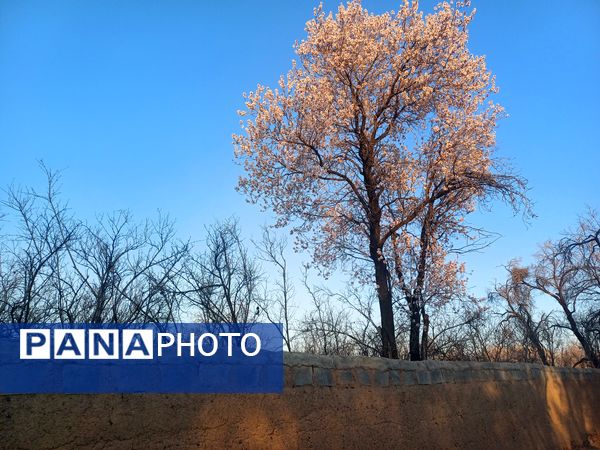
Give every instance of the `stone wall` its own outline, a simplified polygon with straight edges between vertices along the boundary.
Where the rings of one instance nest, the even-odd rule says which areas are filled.
[[[355,357],[332,357],[293,353],[286,355],[285,361],[286,371],[286,385],[291,387],[312,386],[344,388],[366,386],[379,387],[465,383],[518,381],[543,381],[549,377],[571,381],[586,382],[599,381],[600,371],[593,369],[578,369],[549,367],[533,364],[509,363],[430,361],[415,362],[377,358]]]
[[[286,389],[282,395],[36,395],[0,396],[0,448],[258,448],[503,448],[600,448],[600,371],[589,369],[560,369],[524,364],[449,362],[427,361],[421,363],[369,358],[345,358],[287,354],[285,358]]]

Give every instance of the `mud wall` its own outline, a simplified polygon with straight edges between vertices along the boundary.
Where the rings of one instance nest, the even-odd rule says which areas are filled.
[[[447,448],[600,448],[600,371],[589,369],[555,369],[534,365],[428,361],[419,363],[379,359],[323,357],[287,353],[285,360],[286,387],[282,395],[26,395],[0,396],[0,448],[117,448],[313,448],[412,448],[416,449]]]

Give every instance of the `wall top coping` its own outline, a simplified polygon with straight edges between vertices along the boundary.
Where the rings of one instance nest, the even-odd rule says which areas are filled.
[[[398,370],[407,371],[425,370],[429,371],[438,370],[462,371],[467,370],[508,371],[524,371],[528,372],[545,371],[568,373],[572,372],[581,373],[587,372],[600,375],[600,369],[557,367],[545,366],[540,364],[524,363],[494,362],[459,361],[440,361],[436,360],[418,361],[411,361],[374,357],[358,357],[330,356],[291,352],[284,352],[284,365],[288,367],[315,367],[329,369],[350,369],[359,368],[380,371]]]

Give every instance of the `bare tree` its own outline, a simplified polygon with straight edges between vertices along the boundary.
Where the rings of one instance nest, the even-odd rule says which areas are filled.
[[[580,219],[577,229],[556,242],[549,241],[544,244],[537,256],[537,262],[531,269],[531,274],[522,282],[528,287],[553,299],[559,307],[564,319],[558,325],[571,331],[583,349],[586,361],[594,367],[600,367],[600,246],[598,240],[600,233],[600,220],[595,212],[589,211],[587,215]]]
[[[423,341],[422,345],[426,345],[425,355],[430,359],[457,360],[470,360],[470,331],[474,324],[482,322],[485,311],[473,297],[465,300],[459,298],[457,302],[449,303],[444,303],[438,306],[433,306],[433,311],[429,325],[428,339]]]
[[[303,350],[309,353],[313,353],[327,355],[338,355],[347,356],[355,354],[358,342],[354,341],[351,337],[350,316],[348,312],[335,307],[330,297],[318,289],[308,289],[313,303],[313,309],[305,315],[300,324],[300,328]]]
[[[282,336],[285,345],[288,351],[292,351],[292,342],[295,337],[292,330],[293,312],[294,305],[292,304],[295,291],[292,281],[287,259],[285,253],[287,242],[284,238],[278,237],[271,231],[267,227],[263,227],[262,240],[254,244],[258,251],[258,258],[275,268],[276,276],[273,289],[267,278],[265,281],[264,295],[261,300],[259,306],[262,312],[270,323],[279,323],[283,325]]]
[[[3,206],[8,209],[15,220],[13,233],[3,237],[1,247],[1,275],[3,292],[0,298],[5,321],[15,323],[39,322],[51,320],[49,304],[51,297],[52,280],[58,275],[59,268],[56,263],[64,254],[67,248],[76,238],[76,231],[75,227],[64,234],[61,229],[61,221],[67,213],[66,206],[62,205],[55,210],[50,207],[57,195],[57,174],[46,171],[48,176],[46,190],[40,193],[32,189],[10,187],[7,192],[7,199],[2,202]]]
[[[98,218],[98,222],[95,226],[82,225],[82,235],[76,244],[69,248],[69,256],[78,284],[78,310],[75,314],[79,321],[95,323],[108,322],[158,322],[173,321],[177,316],[179,305],[175,287],[182,270],[182,264],[189,249],[188,244],[175,241],[173,224],[167,218],[159,217],[157,221],[149,221],[140,225],[133,222],[129,213],[124,210],[112,215]]]
[[[47,178],[46,191],[39,193],[32,189],[9,189],[3,205],[8,208],[15,220],[15,233],[3,237],[0,253],[0,320],[18,323],[29,322],[146,322],[171,321],[178,317],[180,297],[174,289],[190,245],[176,240],[172,222],[163,217],[141,224],[134,223],[129,213],[123,211],[112,215],[99,217],[93,225],[72,218],[66,205],[60,201],[58,194],[59,175],[41,166]]]
[[[229,219],[223,222],[219,222],[207,229],[206,249],[203,253],[191,256],[187,261],[185,273],[185,285],[180,286],[180,293],[186,297],[187,302],[202,321],[209,322],[247,323],[256,321],[260,313],[260,295],[261,275],[258,264],[251,257],[243,242],[237,220]]]
[[[345,356],[352,355],[375,356],[380,354],[381,350],[380,331],[379,327],[375,322],[374,313],[375,295],[365,295],[364,290],[351,284],[344,293],[337,293],[325,287],[311,285],[308,280],[308,271],[305,267],[303,278],[304,286],[313,304],[313,308],[306,313],[299,326],[299,338],[303,345],[304,350],[311,353],[340,355]]]
[[[539,320],[534,319],[532,289],[522,282],[529,276],[527,268],[518,267],[517,261],[513,261],[508,265],[509,279],[502,285],[497,284],[494,292],[491,293],[491,297],[503,300],[505,311],[503,315],[509,320],[515,321],[523,336],[522,347],[527,349],[529,342],[533,347],[543,365],[550,365],[546,350],[542,342],[542,334],[549,325],[549,314],[542,314]]]

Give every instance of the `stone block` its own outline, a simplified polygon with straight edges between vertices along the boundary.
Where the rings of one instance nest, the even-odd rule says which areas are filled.
[[[354,385],[356,381],[352,370],[348,369],[344,369],[342,370],[336,370],[336,383],[339,385],[343,386]]]
[[[529,378],[538,380],[544,376],[544,374],[542,368],[537,366],[534,366],[529,368]]]
[[[398,385],[403,384],[403,381],[402,372],[398,370],[391,370],[389,373],[389,381],[390,385]]]
[[[431,375],[431,374],[429,370],[417,370],[416,372],[417,376],[418,384],[423,385],[432,384]]]
[[[293,367],[293,380],[294,386],[301,386],[312,385],[313,381],[313,371],[312,367],[307,367],[302,366],[298,367]]]
[[[476,376],[478,381],[486,382],[495,380],[494,371],[490,370],[483,369],[478,371],[477,372]]]
[[[358,381],[361,385],[371,385],[371,376],[370,371],[362,368],[357,368],[355,371],[355,375]]]
[[[504,370],[498,369],[494,371],[493,370],[494,380],[497,381],[501,382],[510,380],[510,372]]]
[[[445,368],[440,370],[443,378],[443,382],[446,383],[454,383],[455,381],[455,370],[449,368]]]
[[[300,366],[313,366],[327,368],[335,368],[335,362],[334,357],[330,356],[307,354],[303,353],[289,352],[284,352],[284,365],[293,367]]]
[[[471,371],[472,370],[463,368],[464,369],[456,370],[454,373],[454,378],[455,382],[460,383],[472,381],[470,375]]]
[[[444,378],[441,369],[435,369],[430,371],[430,374],[431,384],[439,384],[444,383]]]
[[[388,386],[389,384],[389,372],[387,371],[376,371],[374,375],[375,380],[375,384],[378,386]]]
[[[326,368],[315,367],[313,370],[313,380],[315,385],[322,386],[333,386],[333,378],[332,369]]]
[[[514,370],[512,371],[511,372],[511,379],[514,381],[522,381],[527,379],[528,378],[527,373],[523,370]]]
[[[403,371],[401,372],[403,380],[403,384],[406,385],[414,385],[418,384],[417,373],[418,372],[414,371],[410,370],[411,371]]]

